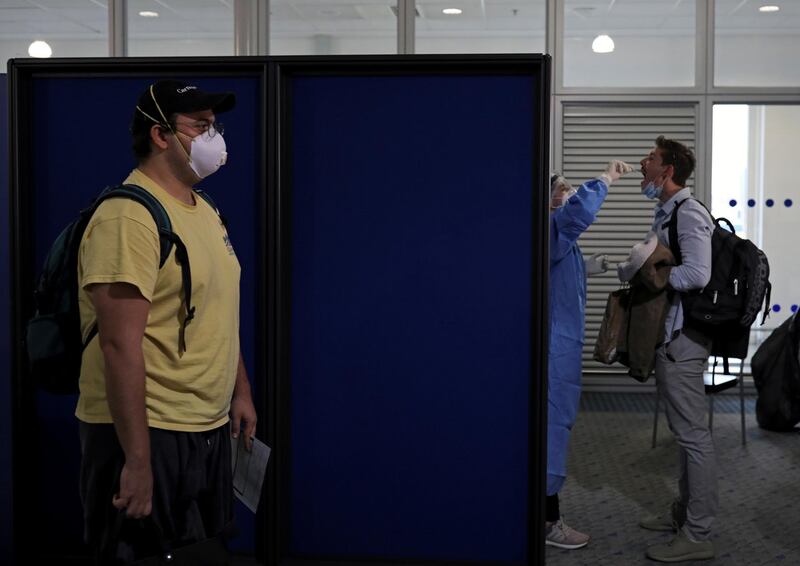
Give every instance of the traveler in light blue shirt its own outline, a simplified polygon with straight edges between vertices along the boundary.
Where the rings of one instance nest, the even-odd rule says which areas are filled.
[[[706,402],[703,376],[711,347],[711,340],[693,328],[683,327],[682,294],[705,287],[711,277],[711,242],[713,223],[704,206],[692,198],[686,183],[695,166],[695,158],[691,150],[682,143],[659,136],[649,154],[641,160],[642,192],[646,197],[657,200],[653,229],[662,245],[669,247],[669,227],[676,204],[688,199],[678,210],[680,218],[676,229],[683,263],[671,269],[669,285],[672,295],[665,326],[663,341],[656,351],[656,379],[659,396],[664,401],[670,429],[676,437],[680,453],[678,486],[680,495],[664,516],[650,516],[641,520],[640,527],[652,530],[676,531],[676,536],[669,543],[650,546],[645,555],[656,561],[673,562],[714,558],[715,550],[710,538],[711,526],[716,516],[718,501],[714,448],[706,416]]]

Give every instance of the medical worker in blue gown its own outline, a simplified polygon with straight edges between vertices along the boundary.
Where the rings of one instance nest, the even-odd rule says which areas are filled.
[[[582,356],[586,295],[586,277],[607,271],[607,259],[598,253],[585,260],[576,241],[593,222],[607,195],[609,186],[622,175],[633,171],[633,167],[621,161],[612,160],[598,177],[584,183],[576,191],[561,175],[552,175],[551,182],[550,246],[550,340],[549,344],[547,497],[546,504],[546,544],[566,549],[580,548],[588,544],[590,537],[566,525],[559,511],[558,494],[565,481],[568,442],[570,431],[576,419],[581,391]]]

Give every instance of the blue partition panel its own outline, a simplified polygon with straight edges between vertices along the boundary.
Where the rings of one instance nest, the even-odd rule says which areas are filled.
[[[3,232],[0,238],[0,300],[0,389],[0,464],[0,486],[11,486],[11,408],[10,323],[10,292],[11,286],[9,250],[9,204],[8,181],[9,177],[8,164],[7,79],[6,74],[0,74],[0,228]],[[11,490],[4,487],[0,492],[0,563],[4,563],[11,553],[11,519],[12,515]]]
[[[33,254],[37,272],[51,243],[64,226],[107,185],[121,183],[135,165],[128,128],[138,96],[155,78],[49,77],[33,79],[33,123],[29,125],[33,136]],[[228,165],[199,185],[210,193],[227,218],[232,241],[242,267],[241,324],[242,346],[248,368],[253,372],[256,343],[256,295],[259,283],[258,249],[260,186],[258,166],[262,151],[258,128],[263,96],[259,78],[197,77],[189,79],[205,90],[230,90],[237,94],[237,107],[219,118],[226,126],[225,137],[229,153]],[[40,475],[36,481],[39,490],[29,496],[40,520],[38,527],[56,549],[74,547],[82,540],[82,513],[78,493],[78,476],[80,457],[77,422],[74,413],[77,398],[39,393],[36,417],[39,424],[39,437],[30,440],[42,449],[37,451],[41,461],[31,463],[31,473]],[[241,505],[236,511],[240,535],[233,545],[243,551],[253,551],[255,522],[252,514]]]
[[[478,74],[458,76],[298,76],[291,80],[291,294],[290,337],[291,431],[290,556],[489,561],[496,564],[526,562],[528,537],[529,429],[531,391],[531,299],[533,240],[535,150],[539,116],[535,114],[536,79],[528,76]]]

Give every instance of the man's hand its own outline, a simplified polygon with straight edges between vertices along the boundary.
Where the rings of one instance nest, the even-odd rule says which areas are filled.
[[[120,493],[113,496],[112,503],[115,508],[126,511],[127,517],[137,519],[150,515],[152,508],[152,500],[153,484],[152,469],[149,463],[141,465],[131,465],[126,462],[120,476]]]
[[[256,411],[249,391],[242,394],[236,395],[232,398],[230,411],[231,423],[231,432],[234,439],[238,438],[240,432],[245,435],[245,448],[250,451],[252,444],[252,439],[255,435],[257,419]]]

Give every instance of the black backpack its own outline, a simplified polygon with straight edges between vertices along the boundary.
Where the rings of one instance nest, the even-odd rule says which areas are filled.
[[[765,304],[761,322],[762,326],[768,314],[770,306],[771,284],[769,280],[769,265],[766,254],[750,241],[737,236],[731,222],[724,218],[715,219],[709,212],[713,221],[711,278],[707,286],[700,290],[683,293],[682,298],[685,325],[701,332],[712,339],[711,355],[724,357],[725,372],[728,373],[728,357],[744,359],[747,355],[750,328],[760,312],[762,303]],[[678,239],[678,211],[687,198],[676,204],[668,224],[670,248],[679,266],[682,260]]]
[[[30,375],[46,391],[58,394],[77,393],[83,351],[97,333],[97,324],[92,327],[84,342],[80,328],[77,265],[80,242],[90,219],[100,204],[110,198],[129,198],[143,205],[152,215],[160,236],[160,258],[159,267],[163,267],[174,245],[176,258],[181,267],[186,312],[183,331],[194,316],[196,308],[191,305],[191,272],[186,248],[180,238],[173,232],[169,216],[159,201],[143,188],[131,183],[107,188],[62,231],[50,248],[34,293],[35,313],[28,321],[25,341]],[[212,200],[205,192],[197,190],[198,194],[219,214]]]
[[[798,362],[798,316],[794,314],[770,334],[753,356],[751,363],[753,378],[758,394],[756,405],[756,417],[760,428],[776,431],[790,431],[800,420],[800,362]]]

